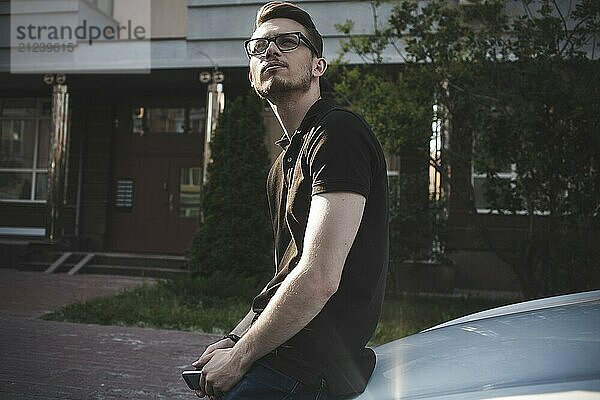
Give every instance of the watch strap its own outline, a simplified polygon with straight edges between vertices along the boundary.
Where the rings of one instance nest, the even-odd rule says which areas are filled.
[[[236,334],[230,333],[226,335],[221,339],[229,339],[236,343],[242,338]]]

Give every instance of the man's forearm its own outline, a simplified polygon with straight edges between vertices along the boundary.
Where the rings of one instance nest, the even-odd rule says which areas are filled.
[[[299,264],[284,281],[260,316],[236,345],[233,350],[238,353],[241,364],[250,365],[284,343],[291,338],[309,323],[322,309],[335,290],[323,290],[322,286],[314,283],[322,279],[319,272],[319,268],[304,268]]]

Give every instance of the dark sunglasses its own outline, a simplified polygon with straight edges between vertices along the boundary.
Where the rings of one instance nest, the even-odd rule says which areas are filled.
[[[246,52],[249,58],[253,56],[258,56],[264,54],[268,48],[271,42],[274,42],[278,49],[282,52],[289,52],[294,50],[299,47],[301,41],[303,41],[307,46],[315,55],[319,56],[318,52],[314,46],[305,35],[300,32],[288,32],[268,38],[258,38],[246,40],[244,44]]]

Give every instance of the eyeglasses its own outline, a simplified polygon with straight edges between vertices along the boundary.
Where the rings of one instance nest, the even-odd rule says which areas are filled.
[[[318,52],[314,46],[305,35],[300,32],[290,32],[274,36],[270,38],[263,38],[249,39],[244,42],[246,51],[249,58],[253,56],[259,56],[266,52],[271,42],[274,42],[278,49],[282,52],[289,52],[294,50],[299,47],[301,41],[303,41],[307,46],[315,55],[319,56]]]

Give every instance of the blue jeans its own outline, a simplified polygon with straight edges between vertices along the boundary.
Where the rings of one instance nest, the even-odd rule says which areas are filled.
[[[232,388],[223,395],[219,400],[331,400],[326,388],[323,384],[318,388],[308,387],[297,380],[269,366],[261,364],[255,364],[243,378]]]

